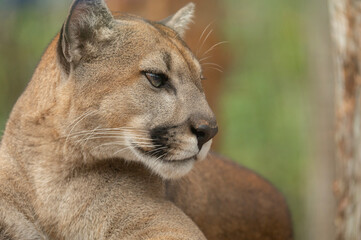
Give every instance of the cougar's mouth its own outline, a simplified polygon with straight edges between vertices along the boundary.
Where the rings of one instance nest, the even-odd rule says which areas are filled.
[[[181,177],[190,172],[196,162],[203,160],[206,156],[209,150],[212,140],[210,140],[199,149],[199,144],[198,146],[196,136],[184,134],[182,136],[182,128],[170,127],[163,127],[151,130],[149,136],[142,137],[141,141],[135,137],[129,136],[127,143],[133,155],[133,160],[140,161],[152,171],[165,179],[176,179]]]
[[[190,157],[181,159],[167,159],[168,152],[166,151],[170,148],[166,146],[164,148],[158,149],[156,148],[147,150],[133,143],[134,144],[132,144],[135,149],[144,155],[148,157],[154,157],[155,159],[164,163],[171,164],[178,164],[185,163],[191,161],[196,161],[197,159],[197,155],[194,155]]]
[[[161,161],[165,163],[174,164],[187,163],[185,162],[196,161],[197,159],[197,155],[195,155],[193,156],[188,158],[182,159],[169,160],[167,159],[158,159]]]
[[[145,147],[135,143],[131,143],[131,150],[136,157],[136,159],[144,164],[155,173],[165,179],[176,179],[181,177],[185,175],[190,172],[196,162],[204,159],[207,154],[212,141],[207,142],[200,151],[194,152],[191,156],[189,151],[188,156],[184,152],[176,155],[172,154],[172,150],[173,150],[171,145],[161,145],[164,147],[157,148],[157,145],[149,146]],[[159,150],[159,152],[156,151]]]

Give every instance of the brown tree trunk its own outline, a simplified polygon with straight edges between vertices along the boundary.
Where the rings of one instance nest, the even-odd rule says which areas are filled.
[[[361,1],[357,0],[330,0],[332,32],[335,45],[336,57],[335,67],[336,71],[336,145],[337,150],[336,173],[336,179],[334,187],[337,202],[336,235],[337,239],[357,240],[361,238],[361,127],[361,76],[360,72],[361,56]]]

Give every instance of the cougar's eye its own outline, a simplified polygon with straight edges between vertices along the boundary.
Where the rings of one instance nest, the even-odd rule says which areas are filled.
[[[148,80],[154,87],[159,88],[165,85],[165,84],[168,79],[168,77],[166,75],[162,74],[158,74],[147,72],[144,73],[144,74]]]

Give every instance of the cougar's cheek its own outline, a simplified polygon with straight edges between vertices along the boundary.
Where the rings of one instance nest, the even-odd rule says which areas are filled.
[[[200,151],[197,156],[197,159],[200,160],[200,161],[205,159],[210,149],[212,143],[212,139],[210,140],[203,145]]]

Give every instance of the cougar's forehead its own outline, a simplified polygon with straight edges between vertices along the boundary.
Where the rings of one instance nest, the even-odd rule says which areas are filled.
[[[201,72],[201,65],[188,47],[175,31],[161,24],[147,21],[137,17],[126,15],[118,19],[120,25],[130,29],[132,35],[136,36],[134,42],[132,44],[134,49],[141,52],[140,57],[140,68],[152,70],[152,66],[156,70],[168,73],[176,71],[192,75],[192,79],[199,79]]]
[[[186,66],[190,72],[198,77],[201,72],[201,65],[192,52],[182,39],[178,35],[175,31],[161,24],[157,23],[152,23],[153,27],[159,32],[172,54],[165,52],[166,56],[165,61],[166,59],[168,63],[168,67],[172,68],[171,67],[173,59],[174,64],[186,64]],[[173,57],[174,59],[170,58]]]

